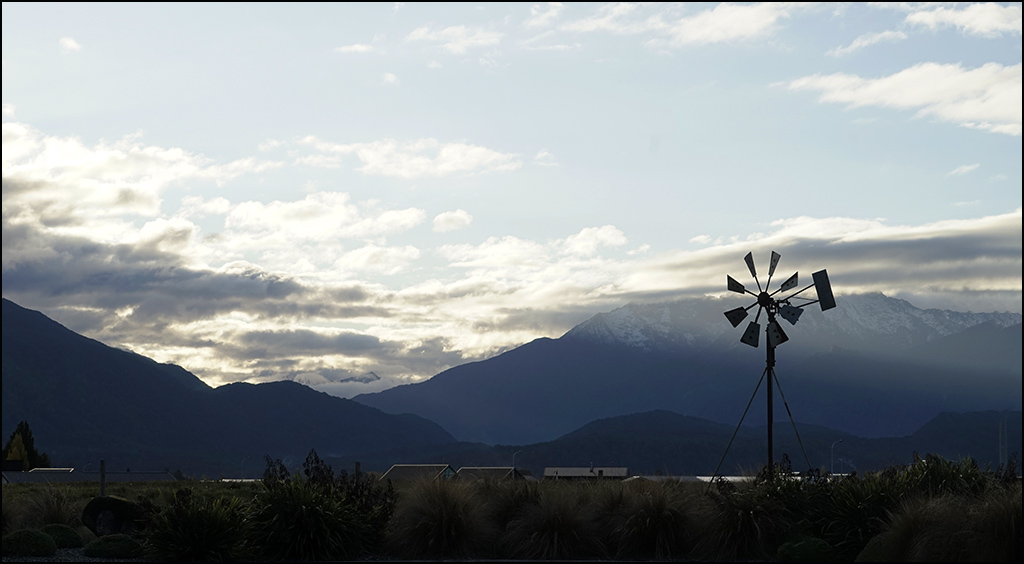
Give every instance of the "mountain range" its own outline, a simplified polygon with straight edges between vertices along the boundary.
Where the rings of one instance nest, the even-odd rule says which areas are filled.
[[[73,332],[41,314],[4,299],[2,306],[2,431],[5,438],[21,420],[28,421],[40,446],[56,464],[82,466],[105,458],[118,468],[177,469],[186,464],[194,471],[228,471],[234,475],[247,464],[254,474],[262,471],[262,455],[301,461],[312,447],[325,456],[343,456],[388,448],[419,447],[454,442],[454,438],[435,423],[413,415],[393,415],[292,382],[258,384],[236,383],[214,388],[180,367],[156,362],[140,355],[113,348]]]
[[[590,318],[557,339],[538,339],[488,360],[456,366],[425,381],[352,398],[390,413],[413,413],[437,422],[460,440],[497,444],[527,444],[553,440],[593,420],[653,410],[664,410],[736,426],[765,369],[764,346],[757,350],[738,342],[740,331],[732,328],[722,313],[744,303],[728,299],[690,299],[658,304],[633,304]],[[808,307],[796,325],[786,327],[790,340],[777,348],[775,374],[784,395],[777,395],[775,419],[785,421],[787,403],[796,420],[866,437],[906,436],[943,411],[1021,410],[1021,315],[1013,313],[970,313],[916,308],[908,302],[875,293],[840,297],[836,308],[825,313]],[[764,382],[744,420],[750,425],[765,422]]]
[[[691,300],[659,304],[635,304],[591,318],[557,339],[539,339],[485,361],[454,367],[423,383],[347,400],[324,394],[298,383],[234,384],[213,388],[181,367],[165,364],[80,336],[41,314],[4,299],[3,308],[2,432],[6,437],[22,419],[30,422],[38,445],[57,464],[81,467],[104,458],[110,468],[182,469],[191,474],[259,475],[264,453],[296,466],[313,447],[326,459],[347,466],[360,460],[366,470],[382,470],[396,462],[446,462],[455,465],[508,465],[518,455],[518,464],[538,472],[548,465],[625,465],[637,472],[679,474],[712,472],[763,369],[763,350],[737,344],[738,335],[720,314],[733,305],[725,300]],[[914,308],[905,302],[874,294],[844,297],[831,317],[809,310],[789,332],[791,340],[779,347],[777,372],[804,443],[802,449],[784,416],[776,419],[776,453],[788,453],[796,468],[839,463],[837,470],[872,469],[909,460],[912,451],[975,457],[984,465],[997,462],[1000,427],[1012,452],[1021,442],[1021,326],[1018,314],[971,314]],[[756,467],[764,457],[763,387],[722,468],[729,472]],[[843,439],[833,460],[831,447]]]

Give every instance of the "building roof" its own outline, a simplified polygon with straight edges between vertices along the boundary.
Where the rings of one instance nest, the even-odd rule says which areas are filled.
[[[409,480],[422,480],[447,479],[457,476],[455,471],[449,464],[395,464],[386,472],[381,476],[380,480],[404,481]]]
[[[86,472],[72,468],[40,468],[22,472],[3,472],[3,483],[55,483],[78,482],[100,482],[100,475],[99,471]],[[173,475],[165,471],[156,471],[116,472],[106,471],[105,482],[137,482],[160,481],[176,481]]]

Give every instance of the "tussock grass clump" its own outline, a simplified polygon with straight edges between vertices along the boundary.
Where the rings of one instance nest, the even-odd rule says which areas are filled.
[[[244,519],[243,506],[237,498],[222,498],[210,499],[195,494],[192,489],[184,488],[177,491],[171,505],[155,514],[145,534],[146,553],[150,558],[166,561],[229,561],[242,560],[247,556],[246,541],[248,521]]]
[[[472,485],[453,480],[438,480],[417,481],[402,493],[387,536],[387,545],[389,552],[406,558],[460,558],[486,555],[494,534],[482,503],[476,498]]]
[[[1022,540],[1024,536],[1022,529],[1022,484],[1018,480],[1016,484],[988,492],[982,496],[970,507],[967,520],[967,532],[968,550],[973,559],[981,561],[999,561],[1022,562]]]
[[[536,503],[540,498],[540,484],[534,481],[518,480],[511,480],[495,481],[480,481],[476,487],[475,495],[485,507],[489,520],[496,530],[503,531],[509,523],[518,517],[523,508]]]
[[[339,496],[332,495],[331,490],[297,477],[268,485],[267,490],[255,498],[249,516],[249,532],[255,554],[258,559],[311,561],[320,560],[351,560],[363,555],[366,525],[354,507]]]
[[[777,485],[763,482],[737,487],[727,482],[718,482],[716,491],[708,492],[708,499],[711,503],[702,507],[696,516],[699,527],[698,538],[694,550],[697,557],[713,559],[760,559],[774,556],[778,548],[795,531],[792,515],[786,505],[786,501],[777,490]]]
[[[677,559],[689,553],[693,547],[693,525],[691,516],[687,511],[691,497],[678,483],[666,482],[651,484],[641,482],[618,489],[622,492],[628,492],[625,501],[616,513],[615,525],[609,537],[616,548],[615,555],[620,558],[645,559]]]
[[[28,509],[36,520],[43,524],[60,524],[75,526],[81,524],[80,516],[82,507],[77,504],[69,487],[49,484],[39,494],[32,496]]]
[[[869,543],[857,560],[880,559],[892,561],[1021,561],[1021,487],[1015,487],[994,489],[979,496],[957,495],[948,494],[932,497],[919,497],[905,502],[892,514],[883,531]]]
[[[539,500],[522,508],[518,516],[508,524],[501,542],[503,552],[510,557],[526,559],[576,559],[602,557],[608,552],[602,537],[597,507],[591,499],[592,491],[587,485],[570,485],[553,484],[541,490]]]
[[[377,550],[395,503],[394,491],[389,486],[384,488],[365,475],[335,477],[332,469],[312,449],[304,462],[302,474],[292,477],[283,463],[266,457],[267,465],[263,481],[264,490],[256,495],[247,512],[250,553],[254,558],[272,560],[352,560]]]

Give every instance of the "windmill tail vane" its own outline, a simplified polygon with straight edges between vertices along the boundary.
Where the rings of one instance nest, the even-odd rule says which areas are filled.
[[[768,324],[766,330],[769,346],[773,348],[787,341],[788,337],[775,316],[780,316],[792,325],[796,324],[805,307],[818,303],[822,311],[834,308],[836,305],[827,273],[825,269],[812,273],[812,284],[794,291],[799,284],[798,273],[794,273],[781,284],[775,291],[769,292],[772,278],[781,257],[779,253],[772,250],[767,280],[763,288],[757,275],[753,254],[749,251],[744,259],[749,271],[757,286],[758,292],[754,292],[732,277],[727,275],[727,289],[734,292],[753,296],[756,301],[748,306],[735,308],[724,313],[734,328],[749,316],[749,311],[757,305],[757,311],[754,320],[749,322],[739,341],[755,348],[759,346],[759,336],[761,332],[760,318],[762,313],[766,314]],[[815,289],[816,299],[800,295],[811,288]]]

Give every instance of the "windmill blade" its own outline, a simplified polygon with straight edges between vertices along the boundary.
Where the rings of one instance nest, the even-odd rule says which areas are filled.
[[[756,348],[758,347],[760,331],[760,325],[755,322],[750,322],[741,337],[740,342]]]
[[[798,272],[796,272],[781,285],[779,291],[787,291],[797,286],[798,282]]]
[[[730,276],[727,275],[727,290],[743,294],[746,293],[745,287],[740,283]]]
[[[769,346],[776,347],[789,340],[788,337],[785,333],[780,325],[775,321],[771,321],[768,326],[767,334]]]
[[[748,315],[747,308],[740,307],[726,312],[724,314],[732,325],[733,327],[737,327]]]
[[[748,252],[744,259],[744,260],[748,267],[751,276],[757,279],[757,275],[752,254],[752,252]]]
[[[769,271],[769,277],[773,276],[774,272],[779,261],[781,257],[781,255],[774,251],[772,251],[770,264]]]
[[[803,312],[803,309],[789,305],[784,305],[780,307],[779,314],[781,316],[792,325],[796,324],[800,316]]]

